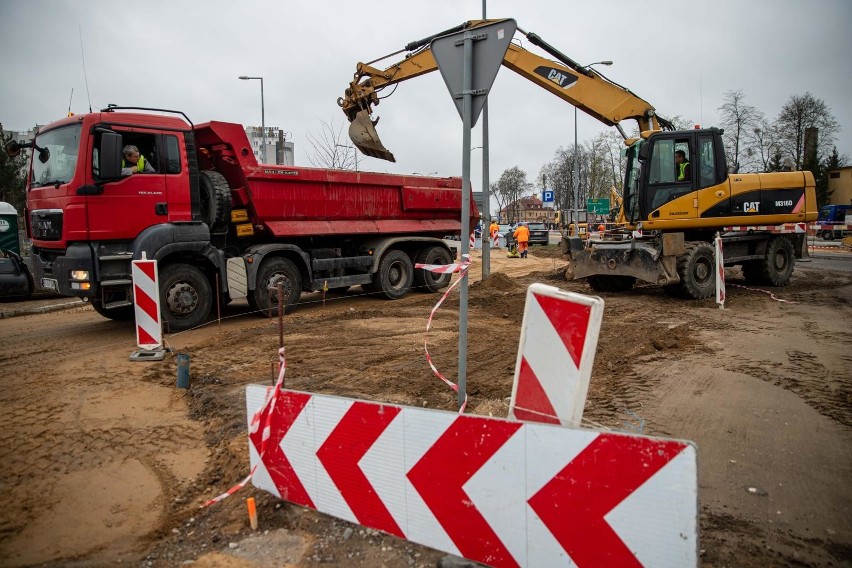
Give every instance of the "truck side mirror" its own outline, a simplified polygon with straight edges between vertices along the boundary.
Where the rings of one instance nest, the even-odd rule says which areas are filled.
[[[122,136],[114,132],[102,132],[99,149],[99,177],[103,180],[116,179],[121,177],[122,145]]]
[[[20,155],[21,149],[21,145],[15,140],[9,140],[5,145],[5,150],[8,156],[13,157]]]

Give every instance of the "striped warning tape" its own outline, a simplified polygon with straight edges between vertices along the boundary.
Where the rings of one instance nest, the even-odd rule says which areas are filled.
[[[750,291],[754,291],[761,292],[770,296],[774,300],[778,302],[784,303],[797,304],[798,302],[782,299],[777,297],[770,291],[757,288],[748,287],[743,285],[733,284],[729,284],[729,286],[735,287],[743,289]]]
[[[267,450],[267,443],[270,437],[270,425],[278,398],[283,387],[286,367],[285,348],[281,347],[279,351],[279,374],[275,386],[267,390],[266,397],[263,404],[253,416],[250,425],[250,434],[254,434],[259,428],[263,415],[264,417],[259,460],[245,479],[225,492],[205,502],[200,508],[203,508],[223,500],[243,488],[253,477]]]
[[[414,267],[440,274],[454,273],[458,271],[459,277],[445,292],[430,312],[424,335],[424,348],[427,362],[434,374],[454,391],[458,393],[458,385],[445,377],[437,368],[434,364],[428,349],[428,336],[432,323],[434,315],[453,289],[457,287],[464,278],[471,265],[471,260],[470,255],[462,255],[460,263],[456,263],[445,265],[434,265],[417,263]],[[463,413],[467,403],[467,394],[465,394],[465,399],[458,412]]]

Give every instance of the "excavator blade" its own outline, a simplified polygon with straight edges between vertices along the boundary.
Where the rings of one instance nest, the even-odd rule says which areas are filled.
[[[371,120],[367,110],[362,110],[356,114],[356,118],[351,123],[349,129],[349,137],[357,148],[365,155],[394,162],[396,158],[382,145],[375,127],[375,123]]]

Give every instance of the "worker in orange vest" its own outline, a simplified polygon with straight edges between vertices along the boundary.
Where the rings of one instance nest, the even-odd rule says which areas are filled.
[[[530,234],[529,230],[525,222],[520,222],[513,235],[518,244],[518,249],[521,258],[527,258],[528,245]]]

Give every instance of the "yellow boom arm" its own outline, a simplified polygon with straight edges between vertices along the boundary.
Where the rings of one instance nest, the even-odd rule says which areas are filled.
[[[533,53],[514,43],[510,44],[502,63],[510,69],[609,126],[616,126],[626,139],[625,134],[619,124],[622,120],[635,119],[642,134],[672,127],[668,122],[656,116],[654,107],[628,89],[613,82],[596,72],[578,64],[545,42],[535,34],[518,29],[531,42],[559,60],[555,61]],[[366,155],[394,161],[393,155],[382,146],[374,127],[377,121],[371,121],[372,107],[379,103],[379,93],[382,89],[436,70],[437,66],[429,45],[433,39],[459,31],[472,29],[501,20],[475,20],[407,45],[405,49],[369,63],[358,63],[353,80],[338,103],[351,123],[349,133],[354,144]],[[402,52],[410,52],[404,59],[384,69],[375,68],[371,64]]]

